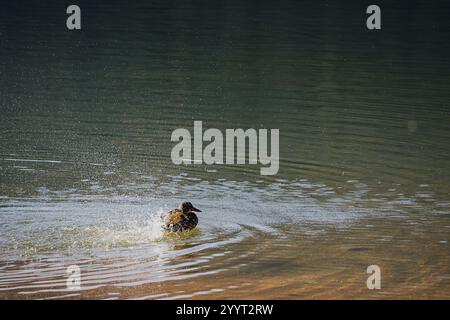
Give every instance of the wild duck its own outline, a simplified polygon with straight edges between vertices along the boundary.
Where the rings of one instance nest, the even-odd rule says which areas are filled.
[[[169,231],[176,232],[190,230],[194,229],[198,223],[198,219],[196,214],[193,212],[200,212],[202,211],[196,208],[189,202],[185,201],[180,204],[178,208],[172,210],[161,216],[163,220],[164,225],[164,229]]]

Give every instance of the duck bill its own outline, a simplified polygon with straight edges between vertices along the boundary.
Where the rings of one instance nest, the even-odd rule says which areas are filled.
[[[197,212],[202,212],[202,211],[194,207],[190,210],[192,211]]]

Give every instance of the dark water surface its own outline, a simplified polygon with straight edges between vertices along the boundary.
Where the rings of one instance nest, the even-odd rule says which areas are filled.
[[[81,1],[82,31],[68,31],[65,26],[67,3],[28,3],[17,1],[1,5],[0,26],[0,298],[99,298],[103,299],[208,298],[450,298],[450,86],[450,9],[443,1],[407,5],[382,3],[382,30],[371,32],[365,26],[367,3],[232,1],[215,2],[141,1],[97,3]],[[204,128],[280,128],[280,170],[276,176],[260,176],[260,166],[172,165],[170,133],[177,128],[193,128],[193,120],[202,120]],[[161,231],[158,215],[187,198],[202,210],[198,229],[183,236],[166,236]],[[382,290],[371,291],[366,288],[366,266],[378,264],[382,271]],[[66,289],[67,266],[80,265],[82,276],[81,292]]]

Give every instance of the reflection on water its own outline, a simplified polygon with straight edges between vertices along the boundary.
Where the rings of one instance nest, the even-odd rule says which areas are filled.
[[[351,5],[283,3],[276,7],[263,1],[195,6],[177,3],[135,1],[127,7],[82,5],[85,27],[80,33],[66,32],[59,16],[60,8],[42,4],[24,7],[19,2],[4,6],[0,27],[0,237],[0,298],[46,298],[158,299],[199,298],[449,298],[450,268],[448,249],[450,226],[450,126],[448,79],[450,75],[448,7],[440,5],[423,4],[405,11],[399,3],[383,11],[383,33],[366,33],[359,9]],[[192,129],[194,120],[202,120],[205,128],[280,128],[280,172],[275,176],[260,176],[258,166],[175,166],[170,161],[171,131],[181,127]],[[187,198],[202,210],[198,229],[181,236],[163,234],[158,216]],[[373,263],[382,268],[382,291],[371,291],[366,288],[366,268]],[[79,264],[82,275],[81,291],[66,290],[66,267]],[[399,15],[406,15],[401,26],[395,23]]]

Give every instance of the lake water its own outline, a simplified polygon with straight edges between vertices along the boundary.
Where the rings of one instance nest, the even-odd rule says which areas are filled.
[[[67,31],[64,4],[13,2],[1,5],[0,26],[0,299],[73,298],[119,299],[244,298],[266,299],[341,298],[450,298],[450,85],[450,8],[442,2],[410,5],[382,3],[382,31],[366,30],[366,4],[246,1],[198,2],[195,6],[176,1],[135,1],[125,4],[79,2],[82,12],[82,31]],[[171,132],[177,128],[193,129],[194,120],[202,120],[204,128],[280,128],[280,170],[276,176],[260,176],[260,165],[174,165],[171,160]],[[179,236],[163,234],[158,216],[186,199],[202,210],[196,230]],[[368,265],[380,266],[382,290],[369,290],[366,285]],[[81,290],[68,290],[66,269],[77,264],[81,271]]]

